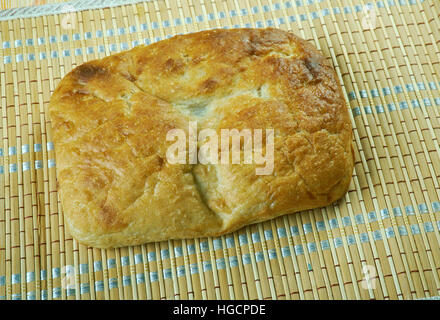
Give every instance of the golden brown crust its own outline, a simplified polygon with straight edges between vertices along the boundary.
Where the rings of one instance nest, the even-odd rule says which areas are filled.
[[[338,79],[332,67],[312,45],[288,32],[276,29],[236,29],[232,30],[212,30],[180,36],[83,64],[64,77],[52,96],[49,108],[57,160],[57,173],[63,208],[70,233],[83,244],[104,248],[140,244],[151,241],[221,235],[249,224],[285,214],[328,205],[343,196],[349,185],[353,168],[352,134],[349,116]],[[189,120],[198,120],[198,129],[211,128],[220,134],[220,129],[274,129],[274,169],[271,175],[256,175],[254,164],[236,165],[169,164],[166,158],[166,150],[172,142],[166,141],[166,133],[175,127],[187,131]]]

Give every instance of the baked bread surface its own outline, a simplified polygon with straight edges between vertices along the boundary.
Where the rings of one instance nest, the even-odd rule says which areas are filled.
[[[328,205],[343,196],[348,189],[353,170],[352,130],[349,115],[335,71],[322,55],[312,45],[288,32],[276,29],[218,29],[183,35],[82,64],[64,77],[51,97],[49,109],[56,154],[58,183],[66,223],[70,232],[81,244],[103,248],[142,244],[146,242],[221,235],[251,224],[286,214]],[[264,129],[274,129],[274,168],[270,175],[257,175],[255,169],[263,166],[255,164],[172,164],[167,161],[166,150],[173,142],[165,138],[170,129],[182,129],[188,134],[188,121],[197,121],[198,130],[211,128],[220,134],[220,129]]]

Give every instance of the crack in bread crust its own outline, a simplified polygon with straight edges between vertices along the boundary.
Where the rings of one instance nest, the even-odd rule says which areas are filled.
[[[153,241],[221,235],[247,225],[286,214],[327,205],[343,196],[349,186],[354,164],[350,118],[336,74],[328,62],[312,45],[290,33],[276,29],[219,29],[178,36],[146,46],[142,46],[79,66],[64,77],[53,94],[49,107],[57,160],[57,174],[64,212],[71,234],[83,244],[104,248],[140,244]],[[222,129],[274,129],[274,169],[272,174],[259,176],[255,174],[256,164],[227,165],[171,164],[166,161],[166,150],[173,143],[165,138],[170,129],[182,129],[188,135],[188,121],[197,121],[198,130],[210,128],[219,134]]]

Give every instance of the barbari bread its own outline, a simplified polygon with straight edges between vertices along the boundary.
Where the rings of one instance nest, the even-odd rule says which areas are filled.
[[[325,206],[342,197],[349,187],[354,164],[350,118],[335,71],[322,55],[312,45],[288,32],[276,29],[236,29],[232,30],[212,30],[178,36],[80,65],[64,77],[53,94],[49,106],[56,155],[58,184],[66,223],[70,232],[81,244],[104,248],[141,244],[154,241],[222,235],[247,225],[294,212]],[[191,138],[191,124],[196,124],[196,133],[208,128],[221,137],[221,129],[262,131],[262,155],[273,149],[273,169],[263,174],[256,171],[266,166],[260,162],[244,163],[244,147],[239,147],[240,163],[172,162],[167,156],[177,140],[169,140],[169,132],[179,130]],[[186,159],[190,158],[190,142],[187,142]],[[200,151],[203,141],[197,140],[196,151]],[[272,136],[264,134],[268,130],[272,130]]]

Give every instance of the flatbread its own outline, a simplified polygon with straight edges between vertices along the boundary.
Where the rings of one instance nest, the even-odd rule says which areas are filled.
[[[161,240],[216,236],[231,232],[247,225],[287,214],[328,205],[342,197],[348,189],[353,171],[354,160],[351,123],[341,88],[333,68],[315,47],[291,33],[276,29],[219,29],[177,36],[146,46],[138,46],[133,49],[80,65],[64,77],[53,94],[49,107],[56,157],[58,182],[65,220],[69,231],[79,242],[90,246],[104,248],[134,245]],[[166,139],[172,129],[191,137],[190,124],[196,123],[198,132],[207,128],[221,136],[221,129],[262,131],[262,154],[273,147],[273,170],[267,174],[257,174],[257,169],[265,166],[260,163],[170,163],[167,153],[176,142]],[[273,143],[264,145],[270,140],[269,130],[273,130]],[[244,148],[236,150],[244,158]],[[190,158],[189,141],[186,159]],[[198,152],[204,141],[198,141]]]

